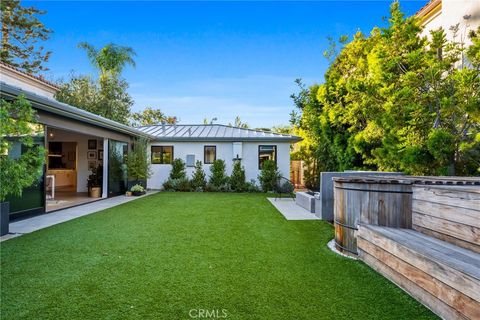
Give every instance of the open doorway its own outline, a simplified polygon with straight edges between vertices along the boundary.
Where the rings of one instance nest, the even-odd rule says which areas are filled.
[[[104,161],[103,148],[103,139],[98,137],[88,135],[56,128],[48,127],[46,140],[47,156],[47,168],[45,179],[46,211],[49,212],[94,201],[101,199],[102,195],[101,189],[103,182],[103,165]],[[100,188],[99,192],[89,194],[88,182],[92,180],[92,174],[97,174],[95,178],[96,183]]]

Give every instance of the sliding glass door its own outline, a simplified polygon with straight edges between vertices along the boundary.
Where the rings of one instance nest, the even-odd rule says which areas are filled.
[[[44,174],[44,166],[39,168],[38,179],[30,186],[23,189],[22,196],[19,197],[12,195],[5,200],[10,203],[10,211],[11,219],[25,215],[41,213],[45,211],[44,175]],[[30,148],[45,147],[45,126],[38,124],[31,124],[30,126],[32,131],[31,136],[34,143],[34,147],[28,147],[22,144],[20,137],[14,137],[10,136],[4,138],[9,140],[11,147],[8,152],[8,158],[17,159],[23,154],[29,152]]]
[[[108,145],[109,146],[108,151],[108,197],[112,196],[124,194],[127,190],[127,173],[125,161],[125,158],[128,152],[128,143],[113,140],[109,140]]]

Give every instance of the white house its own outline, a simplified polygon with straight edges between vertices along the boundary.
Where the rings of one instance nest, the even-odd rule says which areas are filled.
[[[228,126],[215,124],[209,125],[157,125],[140,127],[139,130],[152,137],[149,148],[149,155],[151,160],[153,173],[147,182],[148,188],[161,190],[163,183],[167,180],[171,170],[173,159],[179,158],[185,161],[187,168],[187,173],[191,178],[196,160],[201,160],[205,172],[209,176],[211,163],[216,159],[221,159],[225,161],[227,174],[231,174],[234,160],[240,160],[245,169],[247,181],[257,180],[262,163],[266,160],[276,161],[279,170],[283,176],[289,179],[290,175],[290,145],[302,139],[296,136]]]
[[[431,0],[417,12],[416,15],[420,20],[424,28],[423,35],[429,36],[431,30],[436,30],[442,27],[446,32],[447,40],[453,40],[453,35],[449,28],[458,24],[459,28],[456,41],[465,41],[465,45],[468,46],[472,43],[468,37],[468,33],[473,30],[476,30],[480,25],[480,0]]]

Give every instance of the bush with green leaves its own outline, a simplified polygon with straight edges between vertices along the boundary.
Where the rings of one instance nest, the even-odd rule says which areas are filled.
[[[250,182],[246,182],[245,185],[245,190],[246,192],[255,193],[260,192],[261,190],[254,179],[251,179]]]
[[[206,177],[205,173],[203,169],[202,162],[198,160],[196,162],[195,169],[191,181],[191,186],[193,191],[204,191],[206,187],[207,182],[206,181]]]
[[[229,182],[230,180],[230,186],[232,190],[232,191],[239,192],[244,192],[246,188],[246,181],[245,170],[242,166],[240,161],[236,160],[238,161],[234,161],[234,163],[231,176]]]
[[[169,179],[163,183],[163,187],[165,191],[176,191],[185,192],[192,191],[191,181],[186,177],[182,177],[182,178],[173,179]]]
[[[268,192],[275,191],[277,183],[281,176],[280,172],[278,170],[277,166],[275,162],[271,160],[266,160],[262,165],[262,169],[258,178],[260,182],[261,188],[263,192]]]
[[[290,181],[286,180],[282,181],[284,182],[280,182],[280,185],[276,187],[278,187],[278,192],[283,193],[290,194],[294,192],[294,186]]]
[[[126,157],[127,172],[130,179],[137,181],[142,180],[146,180],[152,175],[151,166],[149,159],[147,155],[147,151],[148,141],[144,138],[135,139],[132,150],[128,154]]]
[[[130,190],[132,192],[143,192],[145,191],[144,187],[138,184],[137,184],[133,186],[132,186]]]
[[[42,169],[45,159],[45,148],[36,144],[33,137],[40,136],[43,144],[43,127],[36,124],[36,111],[32,109],[31,105],[23,96],[19,96],[14,102],[8,102],[2,99],[0,101],[0,202],[6,201],[7,196],[11,196],[22,197],[23,189],[33,185],[38,182],[43,173]],[[26,151],[17,157],[10,157],[9,153],[15,145],[22,145]]]
[[[179,179],[186,178],[187,176],[185,167],[185,163],[182,159],[178,158],[176,159],[174,159],[172,163],[172,169],[169,176],[169,179]]]
[[[213,162],[213,163],[210,168],[210,173],[211,171],[209,182],[209,184],[214,188],[218,190],[216,191],[228,189],[228,186],[229,178],[226,174],[226,165],[224,160],[218,159]]]

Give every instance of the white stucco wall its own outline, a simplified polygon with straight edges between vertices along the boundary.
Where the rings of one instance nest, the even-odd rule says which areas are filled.
[[[290,173],[290,143],[286,142],[243,142],[243,147],[242,164],[245,169],[247,182],[254,178],[256,181],[260,171],[258,168],[258,145],[277,145],[277,165],[283,176],[289,179]],[[150,146],[174,146],[174,158],[180,158],[186,162],[186,155],[195,154],[195,159],[204,162],[204,146],[208,145],[212,145],[216,146],[216,153],[217,159],[223,159],[226,163],[226,171],[229,176],[231,174],[233,163],[233,142],[152,142]],[[149,189],[161,189],[164,182],[167,180],[171,170],[171,165],[167,164],[152,164],[152,175],[148,180],[147,185]],[[203,168],[208,178],[210,172],[210,164],[203,164]],[[187,168],[187,173],[190,178],[193,174],[194,168]],[[149,146],[148,150],[150,159],[151,148]]]
[[[476,30],[480,24],[480,0],[442,0],[442,8],[440,13],[425,24],[424,27],[423,35],[429,35],[431,30],[435,30],[441,27],[446,31],[447,37],[448,40],[452,40],[453,36],[449,28],[460,23],[457,41],[461,40],[458,37],[462,36],[464,39],[467,46],[471,44],[471,42],[468,38],[468,30]],[[471,17],[467,20],[463,19],[467,14]]]
[[[16,71],[9,67],[0,64],[0,81],[5,82],[5,83],[22,89],[23,90],[32,92],[38,95],[53,99],[55,93],[57,89],[49,85],[44,83],[40,80],[36,79],[21,72]]]

